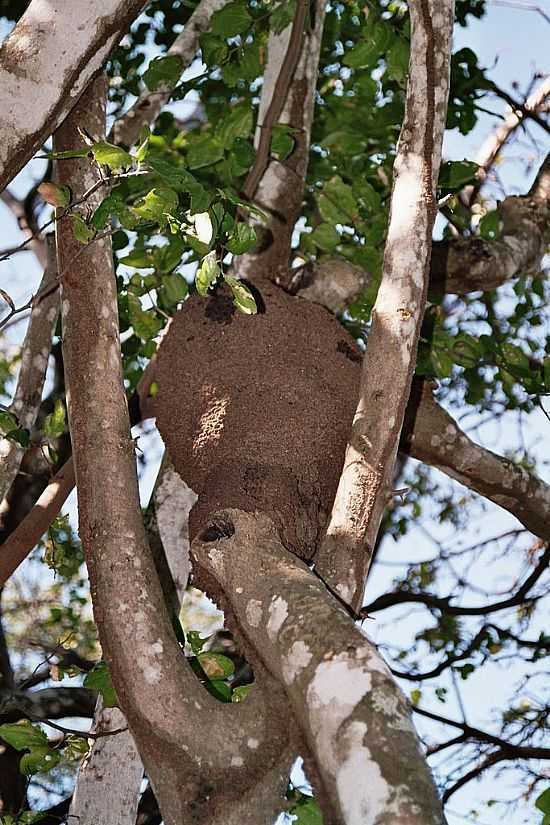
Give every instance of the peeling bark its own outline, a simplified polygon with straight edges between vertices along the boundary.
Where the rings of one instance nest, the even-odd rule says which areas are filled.
[[[419,746],[406,701],[376,649],[307,567],[285,550],[269,517],[228,509],[212,517],[211,524],[192,544],[192,553],[199,570],[216,589],[220,588],[238,629],[273,676],[283,686],[306,743],[305,764],[321,804],[325,825],[441,825],[444,819],[429,769]],[[249,570],[261,568],[263,576],[250,576]]]
[[[428,284],[432,229],[437,209],[435,193],[441,157],[441,146],[446,117],[454,0],[416,0],[409,4],[411,19],[411,50],[405,115],[397,150],[389,223],[381,284],[372,314],[373,320],[364,361],[358,405],[327,533],[316,561],[316,569],[331,588],[356,611],[361,607],[365,580],[381,519],[387,502],[404,414],[410,389]]]
[[[62,310],[66,379],[69,402],[69,418],[77,477],[80,533],[89,570],[94,613],[119,700],[142,757],[167,825],[178,825],[192,815],[194,823],[234,822],[224,814],[234,806],[243,825],[258,823],[255,794],[275,766],[287,762],[289,720],[283,709],[287,706],[279,688],[266,673],[256,673],[256,688],[246,703],[224,707],[204,690],[187,664],[173,634],[141,517],[134,455],[122,378],[115,280],[110,239],[99,240],[83,251],[66,219],[57,223],[58,265],[65,274],[62,286]],[[74,144],[78,125],[99,136],[105,129],[105,85],[101,77],[90,88],[55,135],[55,148],[62,151]],[[86,161],[76,160],[64,166],[65,179],[77,196],[94,182],[97,172]],[[281,778],[276,789],[270,784],[274,818],[286,783]],[[209,731],[206,737],[196,735],[200,729]],[[253,738],[256,749],[247,743]]]
[[[59,311],[59,297],[56,290],[32,308],[28,327],[21,351],[21,363],[14,397],[9,409],[17,418],[20,426],[31,431],[34,425],[40,405],[50,352],[52,337]],[[7,493],[19,469],[25,449],[14,441],[0,437],[0,502]],[[48,263],[39,289],[45,289],[56,281],[57,273],[53,236],[50,236],[48,247]]]
[[[291,156],[283,162],[271,159],[259,184],[253,200],[268,214],[267,226],[255,224],[261,238],[266,237],[265,248],[237,257],[235,263],[239,277],[253,280],[256,274],[286,283],[293,230],[302,208],[303,190],[309,156],[310,135],[313,118],[319,59],[325,15],[325,3],[321,0],[316,0],[312,17],[315,21],[314,29],[304,29],[301,56],[289,90],[286,103],[277,122],[293,127],[296,144]],[[291,30],[290,25],[279,35],[271,33],[268,42],[268,55],[258,115],[258,123],[262,124],[271,102],[283,58],[287,51]],[[260,126],[256,134],[256,145],[259,139]]]
[[[7,185],[54,131],[78,100],[91,79],[102,67],[111,52],[134,19],[147,4],[142,0],[72,0],[69,15],[65,3],[42,0],[32,0],[30,5],[0,49],[0,108],[2,115],[0,126],[0,191]],[[76,135],[71,150],[82,143]]]
[[[148,92],[142,93],[129,110],[118,120],[114,124],[112,130],[112,137],[115,142],[123,144],[129,147],[137,141],[142,126],[153,124],[163,108],[170,100],[171,90],[167,89],[152,93]],[[179,56],[182,61],[182,72],[191,64],[198,50],[200,35],[209,28],[212,15],[226,5],[229,0],[201,0],[186,24],[184,29],[178,36],[166,54]]]

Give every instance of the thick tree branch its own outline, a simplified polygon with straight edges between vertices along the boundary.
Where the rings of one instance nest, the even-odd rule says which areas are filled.
[[[171,90],[165,89],[154,93],[144,92],[135,102],[130,109],[126,112],[114,123],[111,134],[113,141],[131,147],[137,140],[142,126],[153,124],[163,108],[170,100]],[[191,64],[198,50],[200,35],[209,28],[212,15],[226,5],[229,0],[201,0],[185,25],[184,29],[167,51],[166,55],[175,55],[181,58],[182,64],[182,72]]]
[[[441,241],[433,243],[430,282],[430,289],[437,293],[465,294],[470,292],[492,290],[509,280],[521,275],[540,272],[542,259],[550,241],[550,154],[544,162],[530,191],[526,196],[506,198],[499,207],[499,214],[502,224],[499,240],[490,241],[477,237]]]
[[[0,191],[9,183],[52,133],[74,105],[92,77],[100,70],[113,48],[146,4],[143,0],[73,0],[69,15],[63,4],[53,4],[44,0],[32,0],[30,5],[0,49],[0,106],[3,116],[0,126]],[[75,135],[73,149],[81,143]]]
[[[257,160],[245,184],[245,191],[268,214],[267,226],[255,224],[260,239],[259,248],[237,258],[236,267],[240,277],[253,280],[258,273],[287,285],[292,233],[302,208],[303,191],[309,156],[310,136],[313,118],[319,61],[326,6],[323,0],[311,0],[313,29],[297,16],[293,24],[279,34],[271,32],[268,41],[268,54],[258,115],[258,127],[256,133]],[[282,162],[269,155],[273,126],[277,123],[286,124],[291,128],[295,144],[292,154]],[[309,3],[301,1],[297,10],[300,15]],[[301,39],[297,38],[301,25],[302,29]],[[295,63],[298,52],[299,60]]]
[[[117,693],[149,775],[167,825],[181,824],[193,812],[194,821],[214,823],[222,810],[232,807],[239,819],[227,817],[225,822],[257,823],[257,811],[251,802],[251,793],[287,749],[287,733],[276,713],[278,705],[284,706],[284,698],[271,678],[259,672],[255,675],[257,687],[246,702],[227,708],[206,693],[185,661],[171,627],[141,517],[134,455],[122,379],[116,293],[110,238],[86,249],[74,266],[78,244],[67,221],[57,222],[59,268],[66,272],[62,287],[62,310],[66,379],[69,398],[69,417],[78,485],[80,533],[89,569],[94,610],[105,657],[109,662]],[[55,149],[63,151],[75,144],[79,126],[100,137],[105,131],[105,85],[99,78],[79,102],[55,136]],[[64,164],[65,180],[75,192],[89,187],[97,173],[85,159]],[[209,736],[197,738],[197,728],[207,730]],[[212,787],[205,797],[204,781]],[[282,792],[282,778],[276,790]]]
[[[386,505],[415,363],[418,340],[424,312],[428,284],[432,229],[437,209],[435,193],[440,164],[442,138],[445,125],[449,80],[450,51],[454,3],[450,0],[418,0],[409,4],[411,19],[411,46],[407,100],[394,169],[394,181],[382,279],[372,316],[373,320],[364,361],[357,409],[328,529],[316,562],[316,568],[327,584],[357,611],[361,607],[364,584],[381,519]]]
[[[535,475],[510,461],[476,444],[465,435],[453,419],[432,397],[432,390],[428,384],[415,382],[401,444],[401,448],[413,457],[442,471],[450,477],[509,511],[531,532],[546,541],[550,541],[550,486]]]
[[[420,751],[406,701],[374,647],[309,569],[284,549],[272,522],[264,514],[229,510],[213,515],[209,524],[191,545],[199,579],[208,584],[214,596],[219,593],[253,653],[283,686],[306,743],[305,765],[321,804],[326,821],[334,825],[348,825],[366,821],[384,825],[430,825],[444,821],[427,765]],[[247,572],[261,564],[262,576],[251,577]]]
[[[59,298],[56,293],[51,293],[41,302],[33,307],[27,331],[21,351],[21,363],[15,393],[9,409],[16,417],[20,426],[30,431],[33,427],[39,410],[49,357],[52,337],[58,315]],[[24,449],[19,443],[0,437],[0,501],[6,495],[19,469],[24,453]],[[46,290],[56,281],[57,273],[55,258],[55,247],[52,235],[48,242],[48,253],[49,261],[42,280],[40,290]]]

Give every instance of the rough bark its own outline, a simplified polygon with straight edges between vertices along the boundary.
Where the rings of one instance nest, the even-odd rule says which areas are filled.
[[[325,825],[442,825],[443,816],[430,773],[410,719],[408,704],[374,646],[307,567],[284,549],[272,520],[263,514],[228,510],[215,514],[209,525],[192,543],[192,554],[198,568],[215,592],[219,589],[238,629],[271,674],[282,684],[306,743],[305,764],[322,807]],[[249,576],[250,569],[262,569],[262,576]]]
[[[410,389],[428,285],[432,230],[437,208],[435,193],[439,170],[448,96],[450,53],[454,6],[453,0],[416,0],[409,4],[411,19],[411,49],[405,115],[397,150],[389,223],[381,283],[372,316],[373,320],[364,361],[358,405],[327,533],[316,562],[316,568],[328,585],[357,611],[361,606],[365,579],[381,519],[387,502],[403,419]]]
[[[401,446],[413,457],[440,470],[450,477],[510,512],[531,532],[545,540],[550,540],[550,486],[521,466],[478,445],[462,432],[454,420],[432,397],[432,387],[421,382],[415,383],[404,429]]]
[[[112,137],[115,142],[129,146],[133,145],[137,141],[142,125],[152,125],[165,105],[170,101],[171,89],[165,89],[154,93],[148,92],[142,93],[129,110],[118,120],[114,124],[112,130]],[[226,5],[229,0],[202,0],[199,4],[166,54],[180,56],[182,63],[182,72],[191,64],[198,50],[200,35],[209,28],[212,15]]]
[[[69,15],[65,3],[46,0],[32,0],[30,5],[0,49],[0,108],[2,115],[0,126],[0,191],[4,188],[48,138],[75,104],[93,76],[100,70],[113,48],[146,4],[143,0],[72,0]],[[81,144],[81,139],[75,135],[72,149]]]
[[[278,687],[266,673],[256,673],[256,688],[246,703],[224,707],[204,690],[186,663],[173,634],[141,518],[134,455],[122,379],[115,279],[110,241],[106,238],[82,251],[66,219],[57,223],[59,267],[65,274],[62,286],[62,312],[66,377],[69,402],[69,418],[77,478],[80,533],[89,570],[94,613],[119,700],[136,741],[167,825],[177,825],[192,816],[195,823],[215,823],[233,806],[241,819],[227,822],[258,823],[255,794],[275,766],[289,762],[286,705]],[[63,151],[75,142],[78,125],[99,136],[105,129],[105,85],[101,78],[94,83],[55,135],[55,149]],[[93,183],[97,172],[83,160],[64,165],[65,179],[77,195]],[[270,795],[265,814],[275,816],[286,781],[281,776],[277,786],[269,785]],[[196,734],[207,729],[208,737]]]
[[[89,754],[80,767],[68,817],[69,821],[73,819],[81,825],[96,825],[107,822],[111,825],[135,825],[140,794],[140,788],[143,775],[143,765],[131,734],[127,727],[125,717],[118,708],[102,708],[102,700],[98,698],[94,722],[90,730],[94,733],[106,733],[110,731],[119,731],[111,736],[102,736],[95,740]]]
[[[9,409],[16,417],[20,426],[31,431],[34,425],[40,405],[50,352],[52,336],[59,312],[59,297],[56,290],[33,307],[21,352],[21,363],[13,400]],[[17,442],[0,437],[0,502],[7,493],[19,469],[24,453],[24,448]],[[41,282],[40,289],[46,288],[54,283],[57,276],[57,269],[55,259],[55,245],[51,236],[49,243],[48,256],[48,264]]]
[[[253,280],[257,274],[285,283],[287,279],[292,233],[302,207],[303,189],[309,156],[310,135],[313,117],[320,51],[325,13],[325,3],[321,0],[315,0],[311,17],[315,22],[313,28],[305,27],[303,34],[301,55],[283,108],[277,122],[291,126],[296,143],[292,154],[283,163],[271,158],[252,198],[268,215],[267,225],[257,227],[261,240],[260,249],[238,257],[235,264],[239,277]],[[260,140],[261,126],[270,107],[284,56],[287,52],[292,26],[288,26],[281,34],[270,33],[268,44],[268,57],[266,65],[258,115],[258,126],[256,134],[256,146]]]
[[[520,275],[539,273],[550,239],[550,155],[544,162],[529,193],[522,197],[507,197],[499,207],[501,228],[499,240],[490,241],[477,237],[437,242],[433,244],[431,266],[430,289],[437,293],[465,294],[469,292],[491,290]]]

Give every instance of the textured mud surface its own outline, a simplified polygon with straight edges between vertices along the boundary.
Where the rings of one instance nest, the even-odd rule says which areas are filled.
[[[159,390],[154,403],[159,429],[178,473],[200,495],[190,517],[190,535],[193,539],[213,511],[229,507],[266,512],[275,522],[285,545],[303,558],[313,557],[333,502],[357,398],[361,358],[353,340],[327,310],[281,291],[269,281],[256,280],[264,311],[253,317],[235,312],[231,300],[221,291],[209,299],[191,298],[177,314],[159,350],[155,378]]]

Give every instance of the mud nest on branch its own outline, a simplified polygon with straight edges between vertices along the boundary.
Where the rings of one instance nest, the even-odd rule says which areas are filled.
[[[290,296],[267,280],[257,279],[254,285],[260,310],[256,316],[246,316],[236,311],[228,294],[222,288],[209,298],[192,297],[174,318],[158,352],[154,376],[158,389],[154,404],[158,427],[178,474],[200,496],[190,515],[190,536],[192,540],[214,511],[230,507],[250,512],[263,511],[272,518],[286,547],[304,559],[311,559],[317,549],[333,503],[357,399],[361,356],[352,338],[327,310],[297,297]]]

